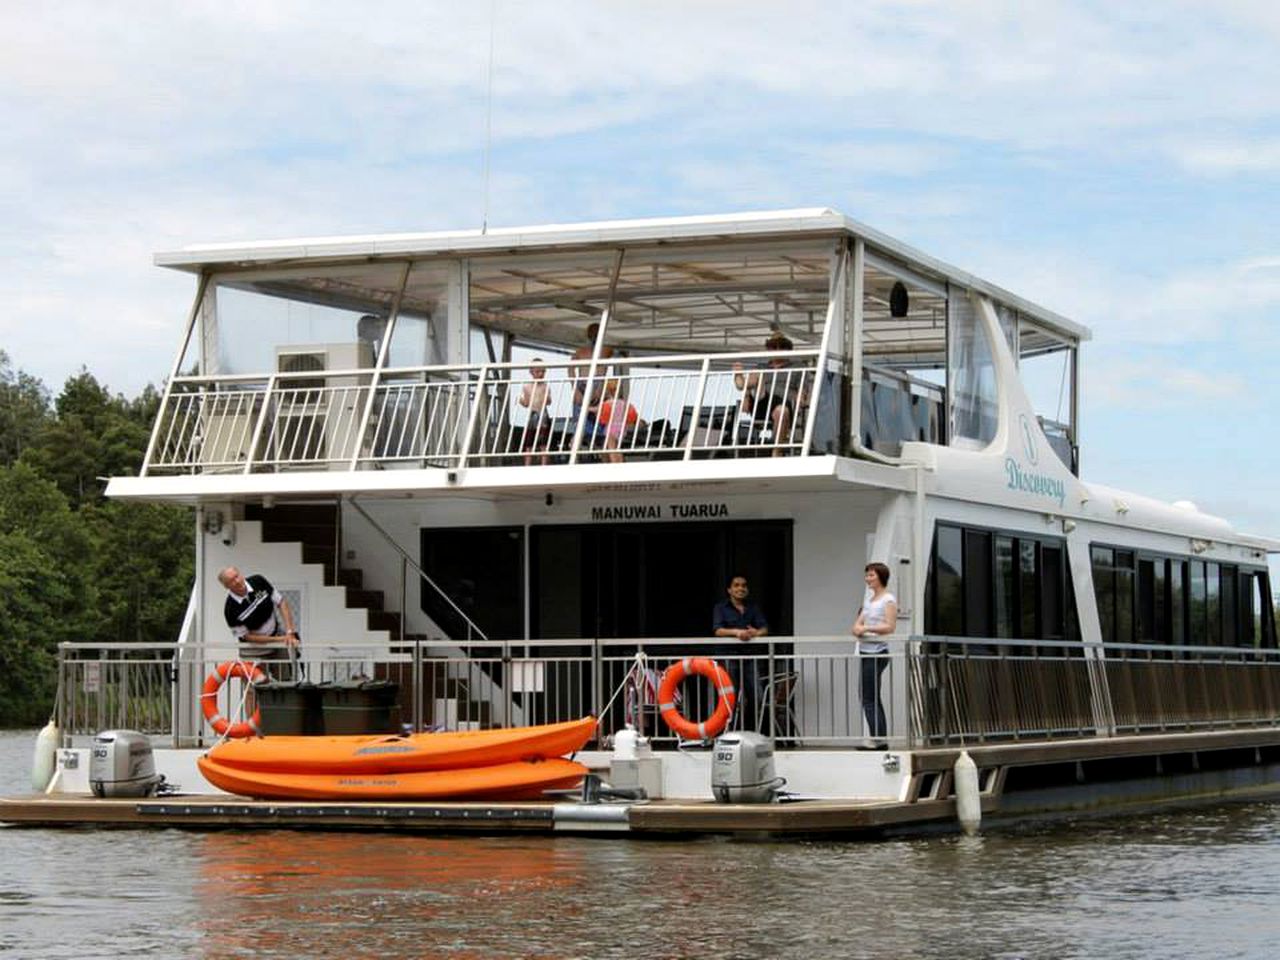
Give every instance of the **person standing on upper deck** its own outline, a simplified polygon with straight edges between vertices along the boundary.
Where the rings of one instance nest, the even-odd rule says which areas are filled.
[[[573,380],[573,415],[576,419],[586,398],[587,383],[590,371],[589,363],[570,367],[570,375]],[[595,344],[599,334],[600,324],[593,321],[588,327],[585,334],[586,344],[578,348],[569,358],[573,361],[591,360]],[[603,383],[608,367],[603,365],[596,370],[596,378],[592,387],[590,400],[587,404],[590,416],[593,420],[594,410],[601,397]],[[601,360],[613,358],[615,354],[614,348],[602,343],[599,356]]]
[[[767,636],[769,631],[768,622],[757,605],[748,599],[750,593],[747,579],[741,575],[733,575],[727,587],[727,598],[716,604],[713,610],[713,634],[717,637],[734,639],[740,643],[717,646],[714,650],[715,655],[727,659],[726,666],[734,683],[738,700],[737,715],[743,719],[736,725],[740,728],[755,724],[758,672],[756,660],[750,655],[760,652],[741,646],[758,638]]]
[[[522,447],[526,452],[524,463],[529,466],[533,463],[535,450],[541,450],[541,464],[550,463],[547,449],[551,426],[548,411],[550,403],[549,387],[545,380],[546,368],[541,358],[535,357],[529,370],[531,379],[524,384],[517,399],[518,404],[528,409],[529,415],[524,431]]]
[[[865,565],[864,577],[868,593],[851,631],[858,640],[858,652],[860,663],[861,701],[869,735],[877,749],[886,746],[887,722],[880,696],[880,677],[889,663],[887,643],[878,638],[894,633],[897,625],[897,605],[895,596],[886,589],[891,575],[888,566],[878,561]]]

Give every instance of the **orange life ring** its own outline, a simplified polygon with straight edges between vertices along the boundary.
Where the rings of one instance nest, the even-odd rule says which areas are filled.
[[[254,663],[241,661],[226,661],[215,666],[213,671],[205,680],[201,697],[203,714],[217,735],[238,739],[247,738],[261,734],[261,710],[257,707],[249,720],[232,723],[218,712],[217,697],[222,684],[230,677],[239,677],[254,685],[265,682],[269,679],[266,673]]]
[[[736,693],[732,680],[725,669],[713,659],[702,657],[687,657],[670,665],[663,673],[658,693],[658,702],[662,719],[676,734],[686,739],[707,739],[718,735],[726,726],[733,712],[736,701]],[[716,709],[707,720],[697,723],[688,720],[675,708],[675,691],[681,682],[692,674],[697,674],[712,680],[717,694]]]

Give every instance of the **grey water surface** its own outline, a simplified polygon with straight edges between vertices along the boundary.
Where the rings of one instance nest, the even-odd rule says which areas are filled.
[[[857,957],[880,958],[1280,958],[1280,806],[1258,803],[1137,817],[1061,822],[965,838],[939,837],[866,843],[788,843],[507,837],[475,838],[329,832],[126,830],[0,828],[0,958],[188,957],[197,958],[649,958]],[[28,794],[33,731],[0,731],[0,795]]]

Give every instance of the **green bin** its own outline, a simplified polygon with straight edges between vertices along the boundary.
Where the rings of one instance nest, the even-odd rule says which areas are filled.
[[[332,735],[400,733],[400,711],[398,703],[398,684],[380,680],[357,681],[338,681],[322,683],[315,688],[319,691],[324,734]]]
[[[261,717],[260,725],[263,735],[315,735],[323,732],[320,694],[316,685],[305,681],[291,682],[274,680],[255,686],[255,692]]]

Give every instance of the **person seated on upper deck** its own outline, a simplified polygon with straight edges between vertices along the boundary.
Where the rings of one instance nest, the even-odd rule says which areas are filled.
[[[606,461],[618,463],[623,461],[623,456],[619,449],[622,444],[624,436],[641,425],[638,409],[625,398],[618,396],[619,384],[618,379],[610,379],[604,384],[603,399],[596,411],[596,418],[598,425],[604,436],[603,442],[606,450],[611,451],[605,454]]]
[[[787,450],[781,445],[793,441],[791,434],[797,411],[808,403],[804,372],[790,369],[790,360],[781,353],[794,349],[792,341],[780,332],[775,332],[765,341],[765,349],[779,354],[768,359],[762,369],[746,372],[740,362],[733,365],[735,388],[744,391],[740,409],[749,414],[753,423],[763,423],[771,427],[775,456],[783,456]]]
[[[522,449],[527,451],[523,461],[527,465],[532,465],[534,458],[533,451],[541,450],[541,464],[550,463],[547,450],[551,427],[551,422],[548,410],[550,403],[549,387],[545,380],[546,369],[541,358],[535,357],[529,370],[532,379],[525,383],[517,400],[518,404],[529,410],[529,417],[523,433]]]
[[[713,656],[724,659],[737,693],[736,713],[739,718],[738,729],[754,726],[756,722],[756,706],[759,671],[752,655],[762,652],[743,645],[769,634],[768,622],[759,607],[749,599],[749,586],[745,576],[733,575],[726,589],[727,598],[717,603],[713,609],[713,634],[717,637],[734,639],[735,643],[728,645],[718,645],[712,648]]]

